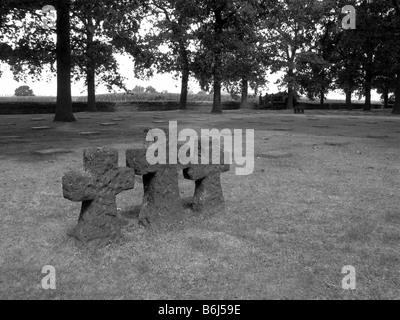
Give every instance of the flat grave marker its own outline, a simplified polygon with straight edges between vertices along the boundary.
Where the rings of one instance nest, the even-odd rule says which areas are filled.
[[[290,128],[289,128],[275,128],[270,130],[275,131],[289,132],[294,130]]]
[[[32,118],[29,120],[34,121],[43,121],[46,119],[44,118]]]
[[[263,154],[259,154],[256,156],[257,158],[266,159],[280,159],[289,158],[293,157],[293,154],[289,152],[273,151]]]
[[[100,132],[96,131],[91,131],[87,132],[80,132],[79,135],[84,136],[89,136],[100,135]]]
[[[64,154],[70,153],[74,152],[72,150],[57,148],[53,149],[39,150],[33,152],[34,154],[41,155],[47,155]]]
[[[338,147],[347,146],[352,144],[349,142],[325,142],[324,145]]]
[[[32,127],[32,130],[39,131],[47,130],[52,129],[52,127],[46,126],[43,126],[39,127]]]
[[[374,139],[386,139],[390,137],[386,135],[383,136],[377,135],[376,135],[368,135],[367,138]]]
[[[102,123],[99,125],[104,126],[117,126],[118,124],[114,122],[112,123]]]

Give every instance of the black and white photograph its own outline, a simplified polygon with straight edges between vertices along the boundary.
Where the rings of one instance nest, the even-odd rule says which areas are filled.
[[[199,319],[208,318],[257,319],[254,302],[288,300],[400,300],[400,0],[0,0],[0,300],[130,300],[142,311],[140,318]]]

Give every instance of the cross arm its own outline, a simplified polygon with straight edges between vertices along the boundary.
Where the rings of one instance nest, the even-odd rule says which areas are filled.
[[[88,172],[82,171],[70,171],[64,175],[62,179],[63,193],[64,198],[68,199],[68,200],[76,202],[93,200],[95,198],[95,194],[94,189],[90,186],[93,186],[94,181],[92,176]]]

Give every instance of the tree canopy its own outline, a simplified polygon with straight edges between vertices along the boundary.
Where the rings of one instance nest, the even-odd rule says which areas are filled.
[[[387,106],[391,93],[397,96],[393,112],[400,114],[400,4],[398,0],[385,1],[341,0],[252,0],[248,1],[208,0],[102,0],[95,2],[80,0],[3,0],[0,5],[0,60],[10,65],[16,79],[23,80],[28,78],[43,79],[43,69],[57,74],[58,84],[56,121],[74,121],[71,103],[71,81],[85,80],[88,90],[88,110],[96,111],[95,94],[96,86],[102,82],[110,90],[117,88],[127,89],[115,54],[128,54],[136,65],[132,73],[143,80],[156,73],[172,73],[181,78],[181,90],[180,109],[186,108],[190,76],[198,81],[202,89],[214,95],[212,113],[222,113],[221,94],[223,88],[234,95],[242,95],[242,106],[246,107],[249,88],[256,92],[267,83],[269,73],[283,72],[278,84],[288,92],[288,108],[293,108],[293,98],[300,93],[311,99],[319,98],[322,105],[329,91],[340,89],[345,95],[350,108],[353,94],[365,97],[365,110],[371,110],[371,91],[378,90]],[[352,5],[356,11],[355,29],[342,28],[344,15],[342,7]],[[41,9],[46,5],[55,6],[54,23],[47,26],[43,21],[46,14]],[[154,88],[148,87],[147,92],[155,92]]]

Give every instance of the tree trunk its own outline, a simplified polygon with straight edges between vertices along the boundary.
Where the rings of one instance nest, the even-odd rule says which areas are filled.
[[[294,91],[292,87],[289,87],[288,90],[288,94],[287,109],[291,110],[292,109],[294,108]]]
[[[241,100],[241,104],[240,108],[245,109],[248,107],[248,81],[246,77],[245,76],[242,80],[242,89]]]
[[[214,83],[213,90],[214,88],[213,106],[212,113],[222,113],[222,108],[221,87],[222,89],[221,80],[219,79],[214,79]]]
[[[383,96],[384,104],[384,108],[388,108],[389,102],[389,88],[385,87],[384,89]]]
[[[400,114],[400,70],[399,72],[398,70],[396,79],[395,96],[395,102],[392,114]]]
[[[365,83],[365,102],[364,111],[371,111],[371,99],[372,81],[372,76],[371,72],[368,67],[368,69],[366,74]]]
[[[287,109],[291,110],[294,109],[294,90],[292,80],[293,82],[294,73],[293,69],[289,69],[288,74],[289,78],[288,89],[288,94]]]
[[[323,89],[322,88],[320,95],[320,105],[323,106],[325,101],[325,94]]]
[[[347,109],[351,109],[352,107],[352,91],[349,89],[347,89],[346,92],[346,105]]]
[[[222,10],[218,9],[214,11],[215,17],[215,42],[214,42],[216,46],[214,54],[214,66],[213,71],[214,83],[213,88],[214,86],[214,93],[212,113],[222,113],[221,94],[222,83],[221,70],[221,57],[222,53],[221,44],[221,40],[223,31],[223,27]]]
[[[71,69],[71,58],[70,35],[70,19],[69,15],[70,9],[70,0],[59,0],[57,3],[57,44],[56,48],[57,64],[57,98],[56,111],[54,121],[67,122],[74,122],[76,120],[73,114],[71,91],[71,81],[70,77]]]
[[[96,65],[95,58],[95,54],[93,46],[94,42],[94,29],[93,22],[89,13],[88,15],[87,39],[86,47],[88,60],[86,68],[87,84],[87,95],[88,93],[87,100],[88,98],[87,105],[87,110],[90,112],[97,112],[96,99],[96,90],[95,75]]]
[[[96,100],[95,81],[95,71],[91,66],[87,71],[87,88],[88,94],[87,111],[92,112],[97,112]]]
[[[190,73],[188,69],[184,69],[182,73],[181,93],[180,98],[180,110],[186,110],[188,95],[188,89],[189,77],[189,73]]]
[[[187,105],[188,93],[188,89],[190,73],[190,69],[188,53],[186,48],[185,43],[181,42],[180,45],[180,55],[182,59],[183,64],[182,77],[181,85],[180,106],[180,110],[186,110]]]

